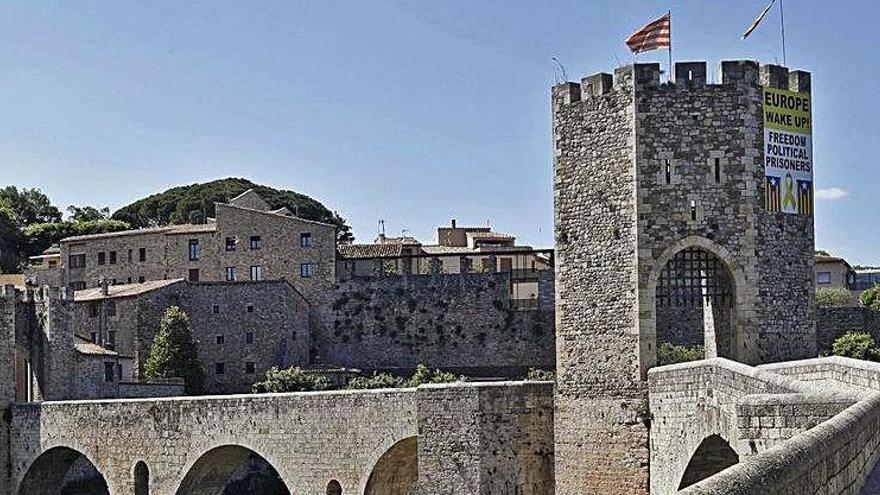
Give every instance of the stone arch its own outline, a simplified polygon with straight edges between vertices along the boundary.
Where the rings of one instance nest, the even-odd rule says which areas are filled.
[[[79,488],[89,493],[110,495],[106,481],[95,465],[85,454],[68,447],[59,446],[47,450],[35,459],[28,468],[18,488],[18,493],[22,495],[54,495],[61,493],[63,489]]]
[[[418,446],[417,437],[413,436],[399,441],[382,454],[372,469],[363,491],[364,495],[412,495],[418,476]]]
[[[738,463],[739,457],[735,450],[720,435],[711,435],[702,441],[690,459],[681,479],[678,490],[681,490]]]
[[[328,483],[326,491],[326,495],[342,495],[343,493],[341,485],[338,481],[334,479]]]
[[[645,377],[648,369],[657,363],[658,329],[657,293],[664,271],[668,270],[669,264],[677,261],[676,257],[689,251],[704,252],[709,259],[715,260],[729,279],[731,298],[728,319],[726,333],[717,337],[725,340],[721,347],[707,348],[706,358],[720,356],[747,362],[746,350],[742,347],[746,344],[745,325],[741,315],[746,314],[749,302],[746,296],[746,279],[743,269],[728,250],[709,239],[698,236],[689,236],[669,246],[652,263],[640,295],[640,315],[639,328],[642,372]]]
[[[134,495],[149,495],[149,479],[150,475],[148,467],[144,461],[140,461],[136,463],[133,471],[134,485]]]
[[[176,492],[177,495],[215,495],[227,493],[251,493],[247,489],[257,493],[271,495],[290,495],[290,491],[274,466],[260,454],[246,447],[239,445],[225,445],[210,449],[201,455],[190,467]]]

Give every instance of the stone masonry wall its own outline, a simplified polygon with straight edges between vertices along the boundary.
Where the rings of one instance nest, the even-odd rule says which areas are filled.
[[[367,369],[410,369],[421,363],[433,368],[444,368],[479,376],[483,373],[517,376],[530,367],[549,369],[554,367],[553,301],[539,300],[539,310],[519,311],[511,307],[509,273],[474,273],[397,276],[376,278],[355,278],[338,282],[333,297],[318,309],[320,316],[319,328],[314,335],[313,362]],[[541,279],[541,286],[552,286],[552,272],[546,272]]]
[[[507,382],[495,385],[425,386],[420,391],[418,412],[419,430],[419,479],[416,495],[441,495],[463,493],[474,493],[500,495],[550,495],[554,493],[553,454],[553,404],[551,383],[525,383]]]
[[[556,292],[557,378],[555,441],[556,492],[560,495],[592,493],[621,494],[647,493],[648,487],[648,432],[637,412],[645,408],[646,388],[640,377],[638,322],[637,283],[636,177],[634,172],[635,126],[634,76],[632,66],[616,70],[612,88],[611,75],[602,74],[585,79],[582,84],[566,83],[553,88],[555,227],[557,269]]]
[[[880,313],[864,307],[817,307],[815,311],[817,348],[819,356],[830,354],[833,342],[840,337],[849,332],[861,332],[870,333],[876,342],[880,342]]]

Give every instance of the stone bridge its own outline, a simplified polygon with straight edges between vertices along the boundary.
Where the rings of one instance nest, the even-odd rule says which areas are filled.
[[[784,493],[799,494],[824,493],[877,493],[880,489],[876,468],[880,454],[880,364],[839,357],[826,357],[753,367],[720,358],[655,368],[649,371],[649,399],[651,415],[651,493],[736,494]]]
[[[51,402],[16,404],[12,410],[11,459],[12,494],[52,494],[82,471],[93,469],[110,494],[217,494],[248,459],[260,459],[272,467],[292,494],[335,494],[484,493],[553,494],[553,410],[552,383],[508,382],[495,384],[430,385],[412,389],[123,400]]]

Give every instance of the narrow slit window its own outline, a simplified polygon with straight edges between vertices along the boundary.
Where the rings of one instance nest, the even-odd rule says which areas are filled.
[[[696,201],[691,199],[690,204],[690,212],[691,220],[694,221],[697,219],[697,212]]]
[[[665,180],[666,184],[670,184],[671,182],[671,167],[670,162],[667,158],[665,161],[664,159],[665,173]]]
[[[719,158],[715,158],[714,161],[714,177],[715,183],[720,183],[721,181],[720,160]]]

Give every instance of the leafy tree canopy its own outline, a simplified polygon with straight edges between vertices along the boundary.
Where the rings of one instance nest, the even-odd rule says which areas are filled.
[[[20,261],[19,249],[21,244],[21,234],[16,221],[15,214],[10,208],[0,205],[0,273],[15,273],[19,265]]]
[[[249,189],[253,189],[274,209],[286,207],[303,218],[338,225],[341,239],[351,239],[350,228],[343,218],[312,198],[290,190],[280,190],[256,184],[244,178],[228,178],[208,182],[176,187],[152,195],[123,207],[113,213],[112,218],[126,222],[136,229],[161,225],[204,222],[206,217],[215,217],[214,202],[224,203]]]
[[[29,189],[25,188],[19,189],[15,186],[0,187],[0,207],[6,207],[14,214],[14,218],[19,227],[24,227],[36,223],[61,222],[61,213],[41,190],[35,188]]]
[[[186,392],[191,395],[196,395],[202,393],[204,382],[204,372],[198,358],[197,352],[189,326],[189,321],[186,313],[176,306],[170,306],[160,321],[158,330],[152,344],[144,369],[147,378],[154,380],[180,377],[184,379]]]
[[[110,210],[107,206],[99,209],[91,206],[78,207],[74,205],[71,205],[66,208],[69,214],[69,219],[75,222],[85,222],[103,220],[108,219],[110,215]]]
[[[280,369],[277,367],[273,367],[267,372],[264,380],[253,385],[253,393],[274,393],[291,392],[316,391],[329,389],[332,384],[325,376],[307,373],[298,367],[293,367],[285,369]]]
[[[880,360],[880,351],[877,347],[874,340],[870,334],[861,332],[848,332],[833,342],[832,351],[834,355],[848,357],[861,360],[876,361]]]
[[[820,288],[816,290],[815,296],[818,306],[829,307],[836,307],[848,305],[850,300],[850,293],[848,290],[841,288]]]
[[[54,244],[67,237],[114,232],[130,229],[130,225],[122,221],[107,219],[98,219],[89,221],[69,222],[39,223],[30,225],[22,230],[24,241],[24,251],[26,255],[31,256],[41,253]]]

